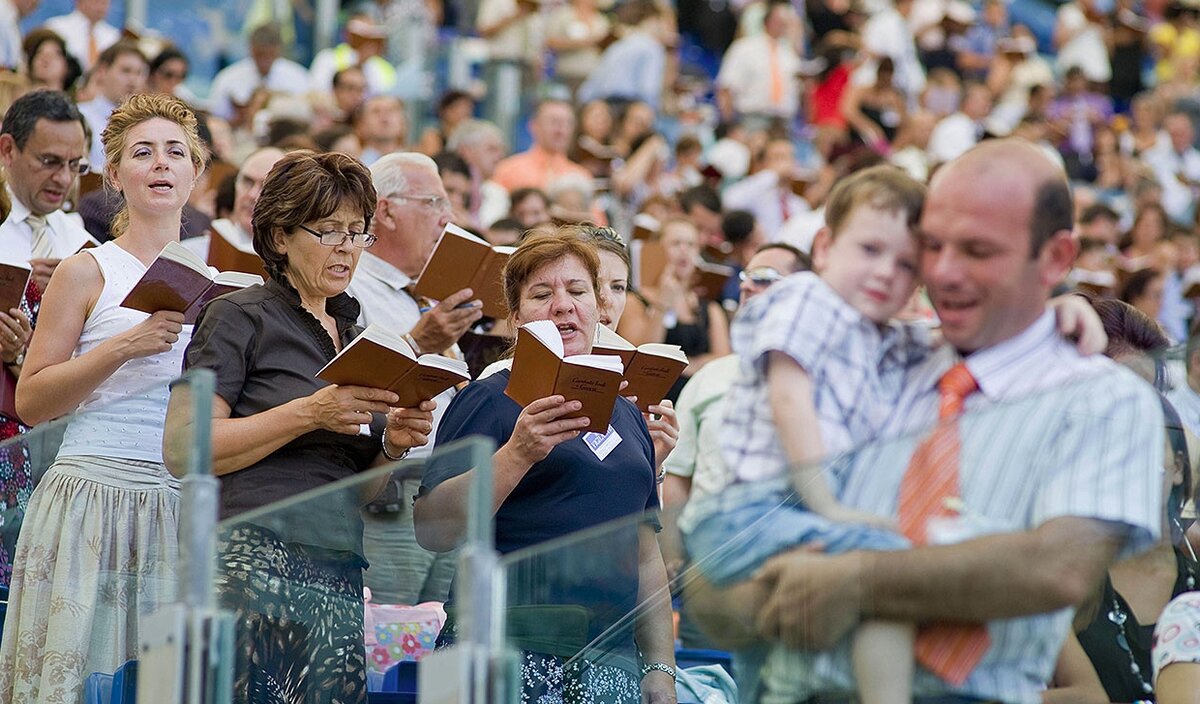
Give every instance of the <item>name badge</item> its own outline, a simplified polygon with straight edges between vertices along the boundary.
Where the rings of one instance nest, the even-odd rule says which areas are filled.
[[[606,433],[584,433],[583,440],[587,446],[599,460],[603,461],[622,441],[621,437],[614,428],[610,425]]]

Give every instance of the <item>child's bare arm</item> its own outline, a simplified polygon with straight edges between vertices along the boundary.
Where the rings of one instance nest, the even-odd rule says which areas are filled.
[[[831,520],[889,526],[890,522],[872,514],[851,510],[839,504],[823,474],[821,462],[825,455],[825,448],[821,438],[819,422],[814,402],[813,384],[809,375],[796,361],[784,353],[772,350],[768,357],[767,379],[768,397],[778,437],[790,464],[793,484],[808,509]]]

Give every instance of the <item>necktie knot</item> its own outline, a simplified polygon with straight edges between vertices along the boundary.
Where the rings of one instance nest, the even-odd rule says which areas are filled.
[[[962,412],[965,399],[972,393],[978,390],[978,384],[964,363],[961,362],[955,365],[942,376],[938,383],[940,398],[939,418],[944,419],[958,415]]]

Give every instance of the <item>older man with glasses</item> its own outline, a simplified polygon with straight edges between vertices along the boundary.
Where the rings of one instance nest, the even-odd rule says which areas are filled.
[[[461,358],[457,340],[481,317],[482,303],[466,288],[437,303],[412,294],[412,285],[425,266],[446,224],[451,221],[451,205],[435,162],[425,155],[409,152],[385,154],[370,166],[378,198],[372,225],[377,242],[363,254],[348,291],[361,304],[360,324],[378,324],[407,339],[418,353],[439,353]],[[411,476],[399,471],[382,497],[366,507],[363,513],[365,555],[371,566],[365,574],[365,584],[372,590],[374,603],[405,604],[446,600],[453,571],[454,555],[429,553],[416,544],[412,518],[412,499],[421,485],[419,469]],[[456,392],[452,389],[438,396],[430,439],[434,438],[440,419]],[[409,457],[428,455],[430,447],[414,448]]]
[[[32,270],[18,307],[0,312],[0,442],[26,432],[30,429],[18,421],[13,404],[15,387],[40,306],[41,294],[59,262],[92,241],[77,215],[63,213],[62,208],[78,175],[87,170],[87,139],[83,119],[71,99],[63,92],[35,91],[16,100],[4,116],[0,134],[0,161],[4,166],[7,193],[13,209],[0,226],[0,263]],[[54,445],[43,431],[30,442],[6,447],[0,454],[0,597],[6,592],[12,552],[23,512],[39,468],[48,466]]]

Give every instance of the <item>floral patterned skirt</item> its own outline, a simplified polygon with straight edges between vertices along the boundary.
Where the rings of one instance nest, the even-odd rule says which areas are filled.
[[[358,704],[366,702],[366,668],[363,623],[364,615],[362,561],[357,555],[322,550],[283,541],[267,529],[245,523],[224,534],[218,548],[217,592],[220,606],[237,614],[234,702],[252,704]]]
[[[19,527],[32,491],[31,460],[28,444],[13,439],[28,432],[30,428],[0,414],[0,493],[0,587],[7,587],[11,582],[12,562]]]
[[[175,599],[178,558],[177,535],[179,500],[178,483],[160,463],[90,456],[58,457],[32,495],[16,547],[8,613],[0,646],[0,703],[33,704],[81,701],[83,681],[93,672],[112,673],[127,660],[138,657],[138,619]]]

